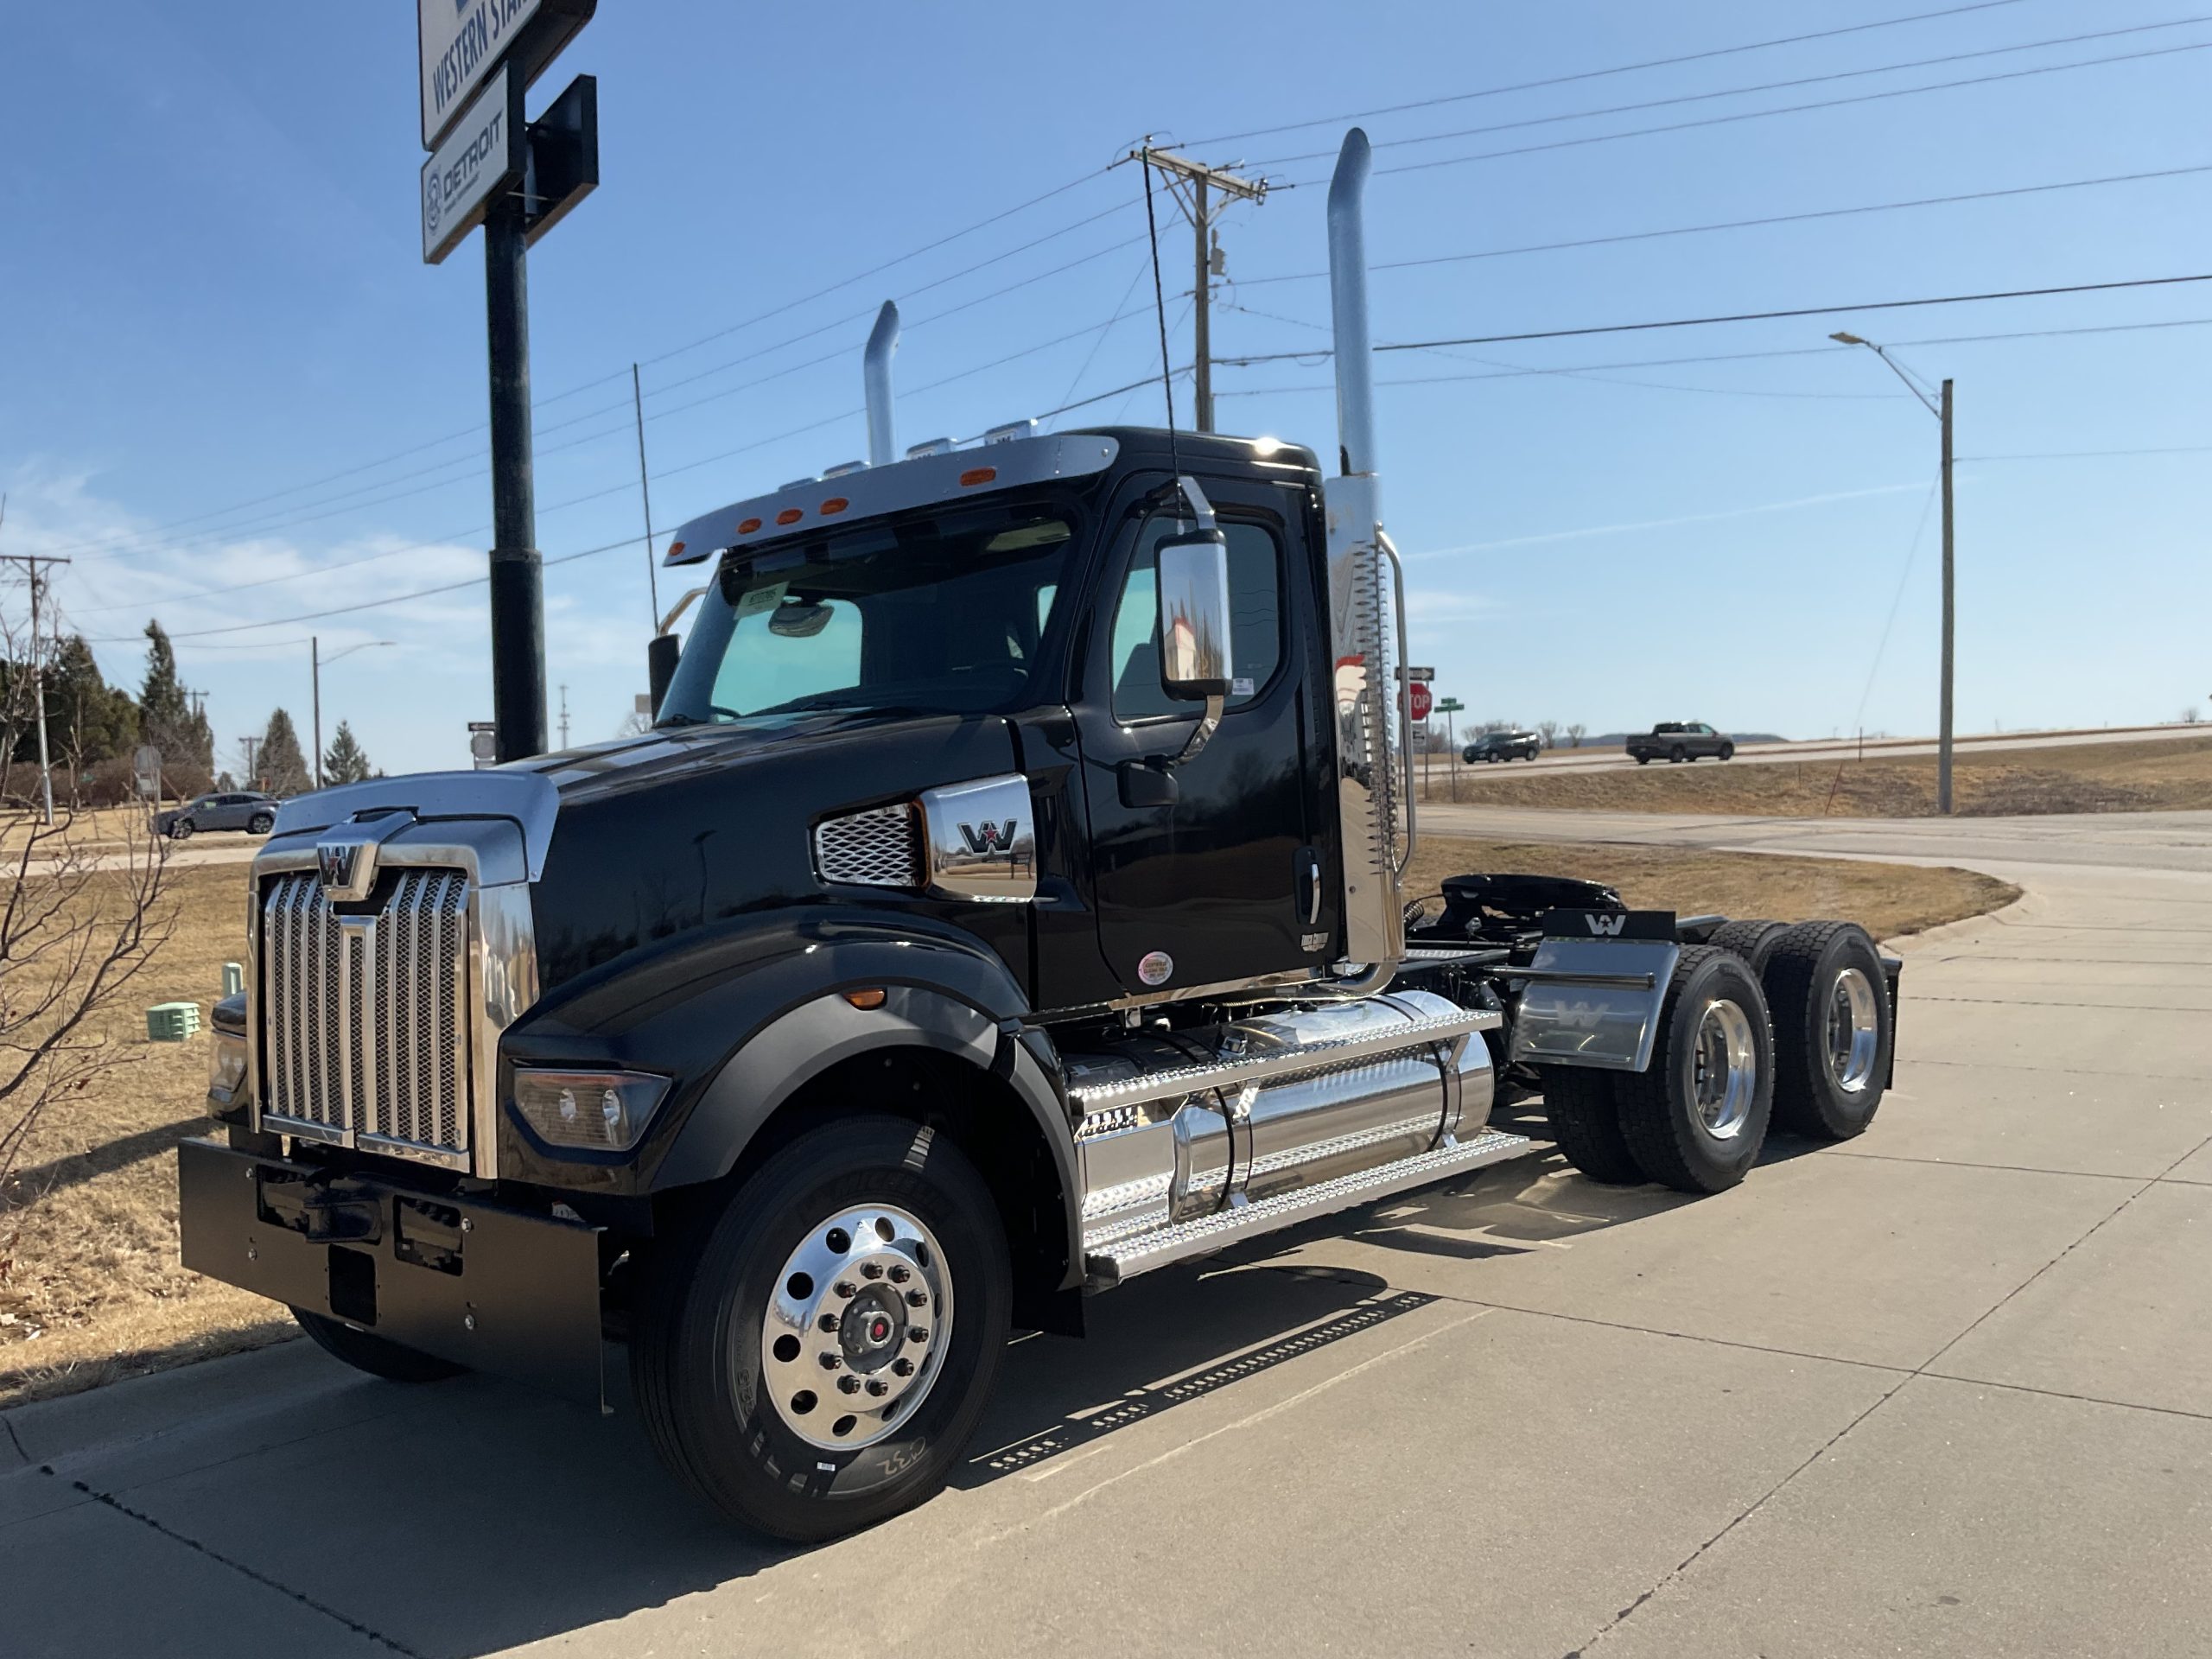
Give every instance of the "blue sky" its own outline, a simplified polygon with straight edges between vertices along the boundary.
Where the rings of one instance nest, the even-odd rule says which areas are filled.
[[[1102,168],[1147,131],[1292,186],[1228,215],[1216,353],[1259,356],[1326,344],[1321,185],[1344,124],[1319,118],[1946,8],[1946,0],[1491,5],[1271,6],[855,8],[827,29],[810,9],[607,1],[533,95],[533,111],[578,72],[599,76],[604,184],[531,257],[540,544],[550,557],[641,535],[627,371],[641,363],[657,525],[864,453],[859,353],[877,302],[901,301],[899,441],[968,434],[1157,372],[1137,174]],[[480,241],[434,269],[419,263],[414,22],[406,6],[121,3],[8,8],[0,32],[0,550],[70,552],[58,594],[112,677],[136,686],[149,614],[170,626],[229,757],[278,702],[305,719],[308,653],[389,639],[326,671],[325,736],[342,715],[387,768],[466,765],[465,721],[490,712],[482,588],[300,623],[283,620],[480,575],[488,524]],[[1955,375],[1962,458],[2211,446],[2212,283],[1380,356],[1388,521],[1409,556],[1416,654],[1474,714],[1614,728],[1674,715],[1794,734],[1933,728],[1936,578],[1936,423],[1869,353],[1827,346],[1835,327],[1888,342],[1922,376]],[[2150,0],[2018,0],[1891,28],[1367,118],[1381,168],[1370,193],[1370,256],[1378,264],[2212,164],[2203,118],[2212,27]],[[2208,172],[2014,197],[1382,270],[1374,280],[1376,340],[1403,341],[2211,271]],[[2206,702],[2208,460],[2205,452],[1962,462],[1958,487],[1960,728],[2153,721]],[[547,570],[550,679],[567,685],[574,741],[612,735],[641,687],[649,600],[636,542]],[[1325,359],[1220,368],[1220,424],[1333,448]],[[2015,78],[1740,121],[1711,118],[1999,74]],[[1159,419],[1156,387],[1066,417]],[[1051,198],[855,283],[848,279],[1053,190]],[[1166,242],[1171,318],[1189,283],[1187,232]],[[1902,69],[1890,67],[2092,34],[2106,37]]]

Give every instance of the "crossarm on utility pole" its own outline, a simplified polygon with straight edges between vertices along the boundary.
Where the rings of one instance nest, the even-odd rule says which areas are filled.
[[[1187,183],[1192,195],[1186,203],[1179,193],[1175,197],[1192,225],[1195,240],[1194,281],[1192,323],[1196,429],[1208,434],[1215,430],[1211,379],[1210,298],[1211,274],[1209,235],[1216,210],[1210,203],[1210,193],[1218,193],[1223,207],[1234,200],[1263,200],[1268,187],[1265,180],[1246,179],[1228,169],[1206,166],[1175,154],[1146,146],[1132,152],[1130,158],[1160,170],[1170,181]]]

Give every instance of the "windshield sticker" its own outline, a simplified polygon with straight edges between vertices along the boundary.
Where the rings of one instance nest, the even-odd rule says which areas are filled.
[[[1251,678],[1239,677],[1232,680],[1231,695],[1237,696],[1249,696],[1254,693],[1254,682]]]
[[[781,604],[790,584],[786,582],[775,583],[749,590],[739,601],[736,609],[737,618],[741,620],[749,616],[772,610]]]

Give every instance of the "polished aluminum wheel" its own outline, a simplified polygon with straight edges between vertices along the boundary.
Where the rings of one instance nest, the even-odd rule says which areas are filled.
[[[910,1212],[888,1205],[867,1204],[840,1212],[811,1229],[784,1265],[765,1315],[761,1334],[761,1385],[784,1424],[802,1440],[822,1449],[856,1450],[882,1439],[914,1413],[939,1374],[954,1313],[951,1281],[942,1251],[931,1230]]]
[[[1879,1046],[1879,1006],[1877,992],[1866,975],[1858,968],[1845,968],[1838,976],[1829,997],[1826,1033],[1827,1064],[1838,1088],[1856,1094],[1870,1086]]]
[[[1758,1052],[1751,1019],[1735,1001],[1720,997],[1707,1006],[1700,1020],[1693,1061],[1694,1099],[1700,1125],[1714,1140],[1731,1141],[1741,1134],[1750,1116],[1758,1089]]]

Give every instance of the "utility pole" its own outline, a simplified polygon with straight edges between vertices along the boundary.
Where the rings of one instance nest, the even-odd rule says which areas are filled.
[[[311,636],[312,723],[313,730],[312,772],[315,789],[319,791],[324,786],[320,702],[320,674],[319,637]]]
[[[1248,180],[1224,168],[1210,167],[1147,145],[1131,154],[1143,164],[1158,168],[1167,179],[1170,190],[1194,231],[1193,348],[1195,418],[1197,431],[1215,431],[1211,369],[1210,290],[1211,279],[1224,273],[1224,259],[1212,228],[1218,213],[1234,200],[1263,201],[1268,188],[1266,180]],[[1210,206],[1210,191],[1218,191],[1222,199],[1218,207]],[[1187,199],[1178,187],[1188,187]]]
[[[43,823],[49,828],[54,823],[46,708],[44,698],[40,613],[41,581],[39,571],[40,564],[71,563],[69,559],[27,555],[23,556],[0,556],[0,562],[23,565],[29,573],[30,604],[31,686],[35,704]],[[0,498],[0,512],[4,512],[4,498]]]
[[[247,778],[244,787],[253,788],[258,785],[259,779],[255,766],[255,752],[261,741],[258,737],[248,734],[240,739],[245,755]]]
[[[1955,585],[1953,466],[1953,380],[1942,380],[1939,398],[1931,398],[1918,382],[1880,346],[1847,331],[1833,332],[1828,338],[1841,345],[1864,346],[1876,353],[1938,421],[1941,428],[1940,492],[1942,505],[1941,616],[1937,806],[1939,814],[1948,816],[1953,812]]]
[[[641,498],[645,534],[645,550],[649,587],[649,639],[658,632],[660,614],[658,603],[657,576],[643,417],[641,391],[638,364],[632,363],[633,405],[638,442]]]
[[[518,192],[495,200],[485,220],[492,483],[495,541],[488,559],[493,702],[499,760],[524,760],[544,750],[546,710],[541,556],[535,545],[534,503],[524,204]]]
[[[569,719],[566,697],[567,688],[564,683],[559,687],[561,699],[559,718],[560,748],[564,751],[569,747]]]
[[[1938,812],[1947,816],[1953,812],[1953,781],[1955,583],[1953,485],[1953,381],[1947,377],[1941,385],[1942,609],[1938,781]]]

